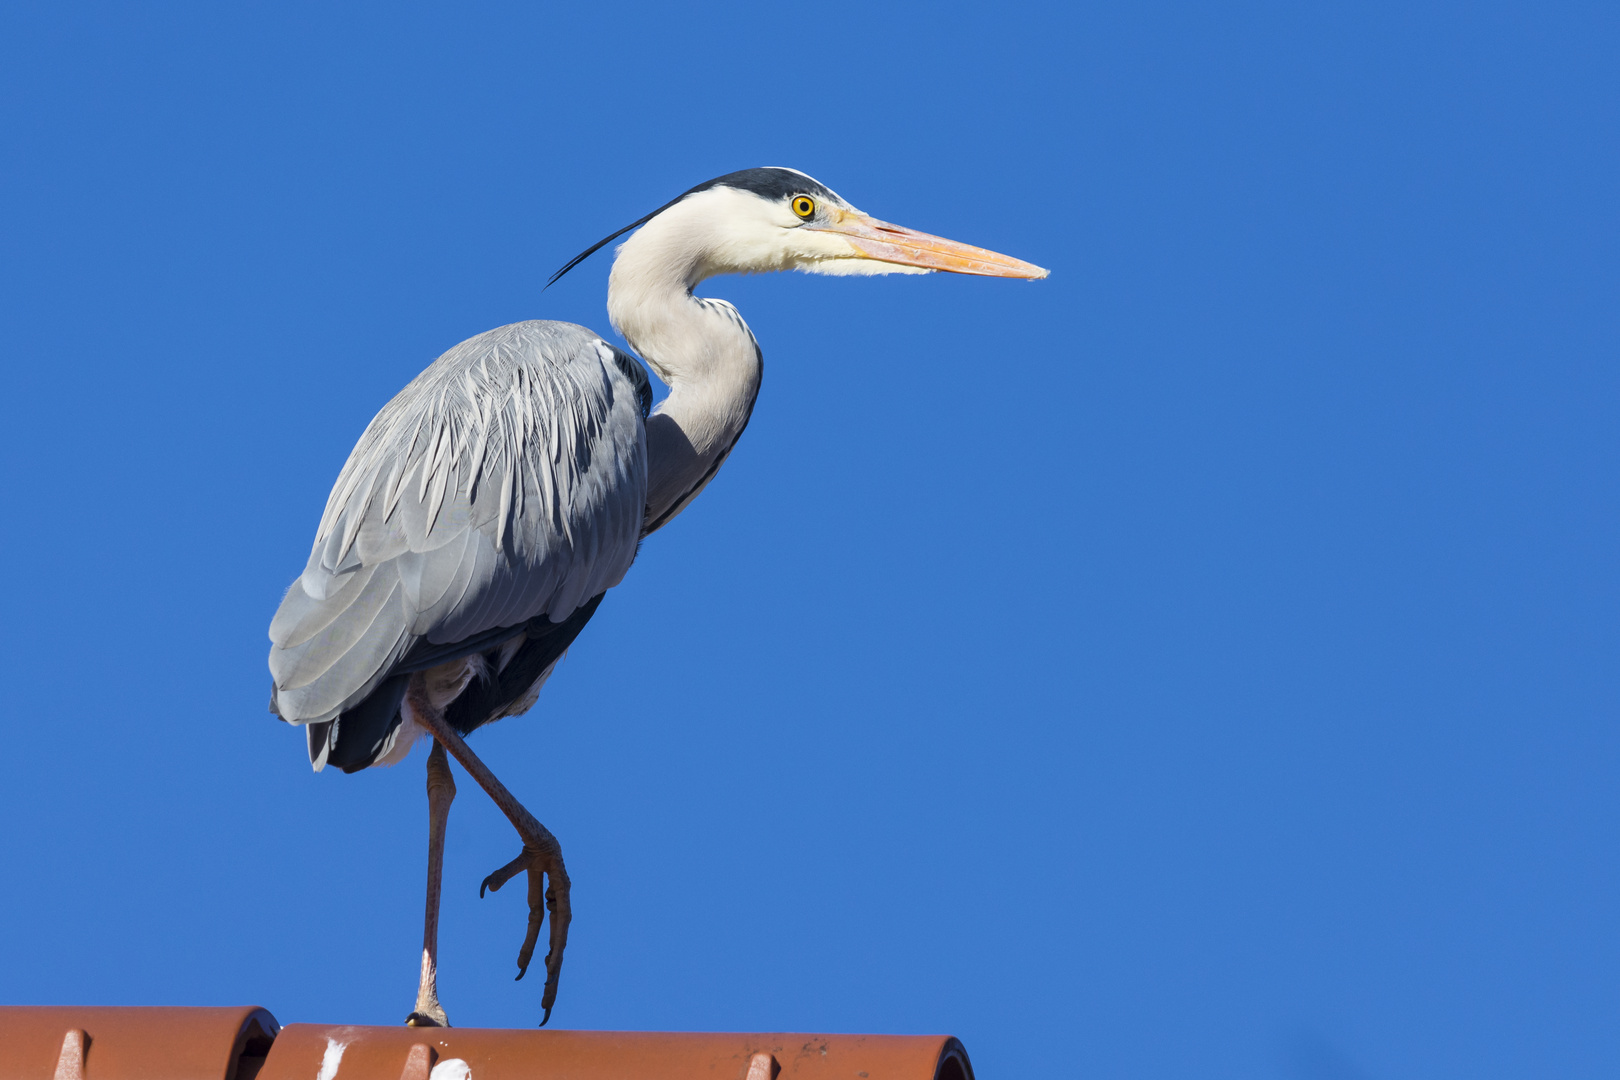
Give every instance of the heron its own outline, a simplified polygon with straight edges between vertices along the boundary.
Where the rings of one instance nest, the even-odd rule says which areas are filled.
[[[453,756],[510,821],[522,845],[517,857],[482,880],[480,897],[526,873],[529,913],[516,978],[524,976],[549,916],[542,1027],[554,1008],[571,918],[570,883],[560,844],[470,749],[465,739],[478,727],[525,712],[611,588],[625,577],[643,540],[679,515],[713,480],[748,424],[761,384],[763,357],[755,336],[732,304],[693,291],[711,276],[792,270],[835,275],[947,272],[1022,279],[1044,278],[1048,271],[1019,259],[876,220],[803,172],[779,166],[736,171],[698,185],[583,251],[552,276],[547,286],[626,233],[609,273],[609,320],[639,359],[578,324],[528,320],[478,334],[445,352],[385,405],[365,429],[331,491],[304,569],[286,593],[270,625],[271,712],[305,731],[310,765],[352,771],[399,763],[418,742],[431,741],[426,763],[429,816],[427,895],[417,1001],[406,1022],[415,1026],[449,1026],[438,992],[438,929],[445,827],[456,788],[446,755]],[[655,409],[651,382],[642,361],[668,389]]]

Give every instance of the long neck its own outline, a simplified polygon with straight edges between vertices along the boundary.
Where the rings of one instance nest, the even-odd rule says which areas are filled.
[[[733,306],[723,301],[695,297],[690,290],[706,275],[699,260],[669,259],[668,252],[681,249],[680,238],[667,229],[655,230],[656,219],[623,246],[610,274],[608,309],[613,324],[671,391],[647,422],[649,477],[644,535],[661,527],[682,510],[714,476],[747,425],[762,379],[762,359],[756,340]]]

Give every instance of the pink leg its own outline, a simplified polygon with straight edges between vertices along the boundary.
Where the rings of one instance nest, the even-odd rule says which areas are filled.
[[[442,743],[435,741],[427,762],[427,788],[429,803],[429,854],[422,965],[416,1006],[405,1022],[412,1027],[450,1026],[446,1015],[438,1000],[436,986],[438,929],[445,834],[449,810],[456,790]]]
[[[526,936],[518,958],[520,980],[531,961],[546,910],[551,912],[549,950],[545,960],[547,976],[542,1002],[544,1027],[554,1005],[571,916],[570,885],[559,843],[512,795],[429,702],[422,679],[414,676],[407,692],[417,720],[466,770],[510,820],[523,842],[523,851],[511,862],[488,876],[480,887],[481,897],[486,889],[494,892],[520,871],[528,871],[529,918]]]

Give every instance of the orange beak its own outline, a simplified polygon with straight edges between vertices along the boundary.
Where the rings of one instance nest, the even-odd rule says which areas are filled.
[[[991,251],[877,220],[855,211],[845,210],[834,221],[805,227],[838,234],[843,237],[865,257],[884,262],[961,274],[1028,279],[1046,278],[1049,271],[1033,264]]]

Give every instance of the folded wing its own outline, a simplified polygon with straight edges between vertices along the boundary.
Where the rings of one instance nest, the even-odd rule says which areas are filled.
[[[636,555],[646,496],[645,416],[651,393],[639,365],[583,327],[553,322],[524,322],[480,334],[445,353],[387,405],[368,426],[333,488],[305,570],[288,591],[270,626],[274,711],[291,723],[324,723],[359,705],[413,658],[486,648],[504,632],[541,617],[558,624],[622,578]]]

